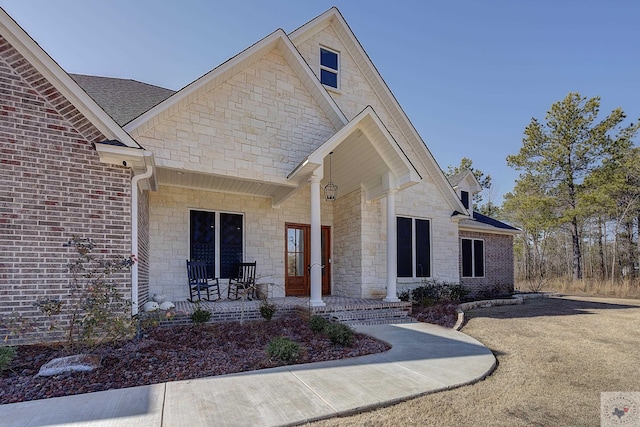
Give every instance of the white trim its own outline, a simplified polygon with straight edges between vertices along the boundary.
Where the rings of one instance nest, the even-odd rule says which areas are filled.
[[[146,168],[146,172],[142,174],[132,177],[131,182],[131,254],[137,257],[139,249],[138,226],[138,218],[139,214],[138,207],[138,182],[149,177],[153,174],[153,166],[150,162]],[[136,315],[139,311],[139,304],[138,291],[139,285],[138,264],[137,262],[132,265],[131,272],[131,293],[132,315]]]
[[[0,7],[0,34],[49,82],[86,118],[108,139],[115,139],[132,148],[141,148],[139,144],[135,141],[51,58],[5,11]]]
[[[172,108],[178,108],[182,102],[188,101],[189,97],[197,95],[198,91],[204,88],[211,83],[221,79],[225,80],[237,71],[244,68],[273,49],[278,49],[284,56],[305,86],[337,129],[343,126],[349,121],[328,93],[282,29],[278,29],[269,35],[194,81],[165,100],[125,125],[124,129],[132,134],[154,120],[158,119]]]

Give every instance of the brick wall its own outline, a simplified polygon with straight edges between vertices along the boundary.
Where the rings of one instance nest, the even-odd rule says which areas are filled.
[[[39,298],[63,299],[67,296],[70,277],[66,264],[76,258],[72,250],[61,246],[74,235],[94,239],[101,254],[124,256],[130,252],[129,172],[126,168],[104,166],[90,143],[105,138],[76,109],[5,40],[0,37],[0,314],[5,316],[17,313],[34,319],[42,325],[42,319],[32,304]],[[10,342],[28,342],[40,339],[56,339],[39,329]],[[118,278],[122,291],[130,293],[130,279],[128,274],[123,274]],[[0,339],[7,334],[7,330],[0,330]]]
[[[462,253],[460,249],[460,283],[472,291],[472,295],[511,292],[514,288],[513,240],[511,235],[492,234],[473,232],[460,230],[460,238],[467,238],[480,239],[484,240],[485,254],[485,277],[479,278],[462,278]]]

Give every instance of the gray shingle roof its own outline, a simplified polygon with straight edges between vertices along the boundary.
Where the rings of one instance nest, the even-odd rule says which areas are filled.
[[[176,91],[133,80],[107,77],[69,74],[96,102],[108,114],[121,126],[129,122],[175,93]]]
[[[452,187],[454,187],[460,184],[460,183],[465,177],[469,171],[470,170],[464,170],[462,171],[457,173],[451,176],[448,176],[447,179]]]

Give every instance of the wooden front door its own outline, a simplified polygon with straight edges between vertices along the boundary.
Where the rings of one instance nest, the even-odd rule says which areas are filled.
[[[310,225],[306,224],[286,224],[285,267],[285,294],[288,296],[310,296]],[[330,244],[330,227],[324,226],[321,229],[322,264],[325,266],[322,270],[322,295],[329,295],[331,291],[330,286],[331,281]]]

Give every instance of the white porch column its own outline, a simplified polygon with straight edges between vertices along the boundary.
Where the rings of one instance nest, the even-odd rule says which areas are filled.
[[[321,196],[320,185],[321,177],[313,173],[310,179],[311,215],[310,234],[310,282],[310,306],[323,306],[327,305],[322,300],[322,269],[321,246]]]
[[[397,245],[395,209],[395,199],[396,189],[388,189],[386,196],[386,210],[387,222],[386,226],[387,230],[387,290],[386,297],[382,300],[385,302],[396,302],[401,301],[397,298],[396,291],[397,267]]]

